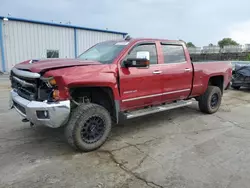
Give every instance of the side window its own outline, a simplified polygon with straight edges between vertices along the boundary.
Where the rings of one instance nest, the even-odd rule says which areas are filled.
[[[186,61],[186,60],[183,47],[182,45],[172,45],[168,44],[168,45],[163,44],[162,46],[164,57],[164,62],[165,64],[170,63],[181,63]]]
[[[158,63],[157,59],[157,55],[156,48],[155,44],[143,44],[138,46],[137,46],[132,49],[132,51],[130,51],[126,58],[136,58],[136,56],[137,52],[142,51],[148,51],[150,55],[150,64],[156,64]]]

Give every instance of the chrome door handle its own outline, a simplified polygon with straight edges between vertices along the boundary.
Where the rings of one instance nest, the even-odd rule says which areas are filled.
[[[162,72],[163,71],[156,70],[152,73],[155,74],[161,74]]]
[[[189,68],[185,68],[184,72],[185,71],[186,72],[190,72],[192,70]]]

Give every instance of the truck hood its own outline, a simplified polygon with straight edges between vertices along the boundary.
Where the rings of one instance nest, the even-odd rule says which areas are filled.
[[[43,60],[28,60],[16,65],[15,68],[16,68],[29,71],[38,73],[43,72],[54,69],[70,67],[78,66],[95,65],[99,65],[102,63],[95,61],[75,59],[45,59]]]

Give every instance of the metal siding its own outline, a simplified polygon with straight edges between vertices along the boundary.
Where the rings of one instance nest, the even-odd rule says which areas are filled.
[[[77,40],[78,42],[77,29],[74,28],[74,46],[75,54],[75,58],[77,58],[78,50],[78,44]]]
[[[19,18],[10,17],[6,17],[0,16],[0,19],[4,19],[5,18],[12,21],[16,21],[29,23],[33,23],[45,25],[61,27],[71,28],[87,30],[91,31],[95,31],[107,33],[112,33],[124,35],[124,36],[128,34],[129,33],[121,32],[114,31],[99,29],[94,28],[90,28],[79,26],[70,25],[64,24],[60,24],[48,22],[32,20]]]
[[[2,61],[2,55],[1,50],[2,52],[1,46],[0,44],[0,72],[3,72]]]
[[[3,34],[4,36],[2,27],[3,26],[3,22],[4,21],[0,20],[0,72],[5,72],[5,59],[4,55],[3,40]]]
[[[87,30],[80,28],[59,27],[51,25],[47,25],[35,23],[20,21],[8,20],[10,21],[3,21],[3,25],[2,29],[3,33],[3,41],[6,71],[10,71],[11,68],[16,64],[29,59],[46,58],[46,54],[47,50],[59,50],[59,58],[73,58],[95,44],[102,41],[111,40],[123,39],[125,33],[113,33],[89,30]]]
[[[97,43],[102,42],[108,40],[112,40],[123,39],[123,35],[121,34],[108,33],[92,31],[84,30],[77,29],[77,35],[78,41],[77,42],[78,51],[77,49],[78,54],[76,55],[79,55],[90,47],[96,44]]]
[[[0,72],[1,72],[5,71],[3,69],[2,63],[3,65],[2,58],[2,49],[0,44]],[[1,41],[0,40],[0,42],[1,42]]]
[[[6,68],[8,72],[14,65],[18,63],[29,59],[42,58],[46,58],[46,54],[47,50],[59,50],[59,58],[73,58],[75,54],[74,53],[74,28],[67,28],[54,26],[23,22],[15,21],[5,21],[3,25],[4,41],[4,45],[6,61]]]

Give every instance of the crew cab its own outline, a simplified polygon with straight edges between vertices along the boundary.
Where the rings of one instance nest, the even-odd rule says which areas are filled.
[[[77,59],[46,59],[42,60],[36,59],[26,61],[16,65],[11,71],[10,77],[12,86],[11,95],[11,105],[23,117],[23,121],[29,121],[31,125],[44,125],[52,128],[65,127],[66,139],[71,146],[80,151],[90,151],[99,148],[107,139],[113,125],[125,120],[189,105],[196,99],[202,112],[210,114],[215,113],[220,106],[223,92],[230,82],[232,74],[232,69],[230,63],[220,62],[202,62],[196,63],[191,61],[185,42],[181,41],[154,39],[131,39],[119,41],[109,41],[98,43],[83,53]]]

